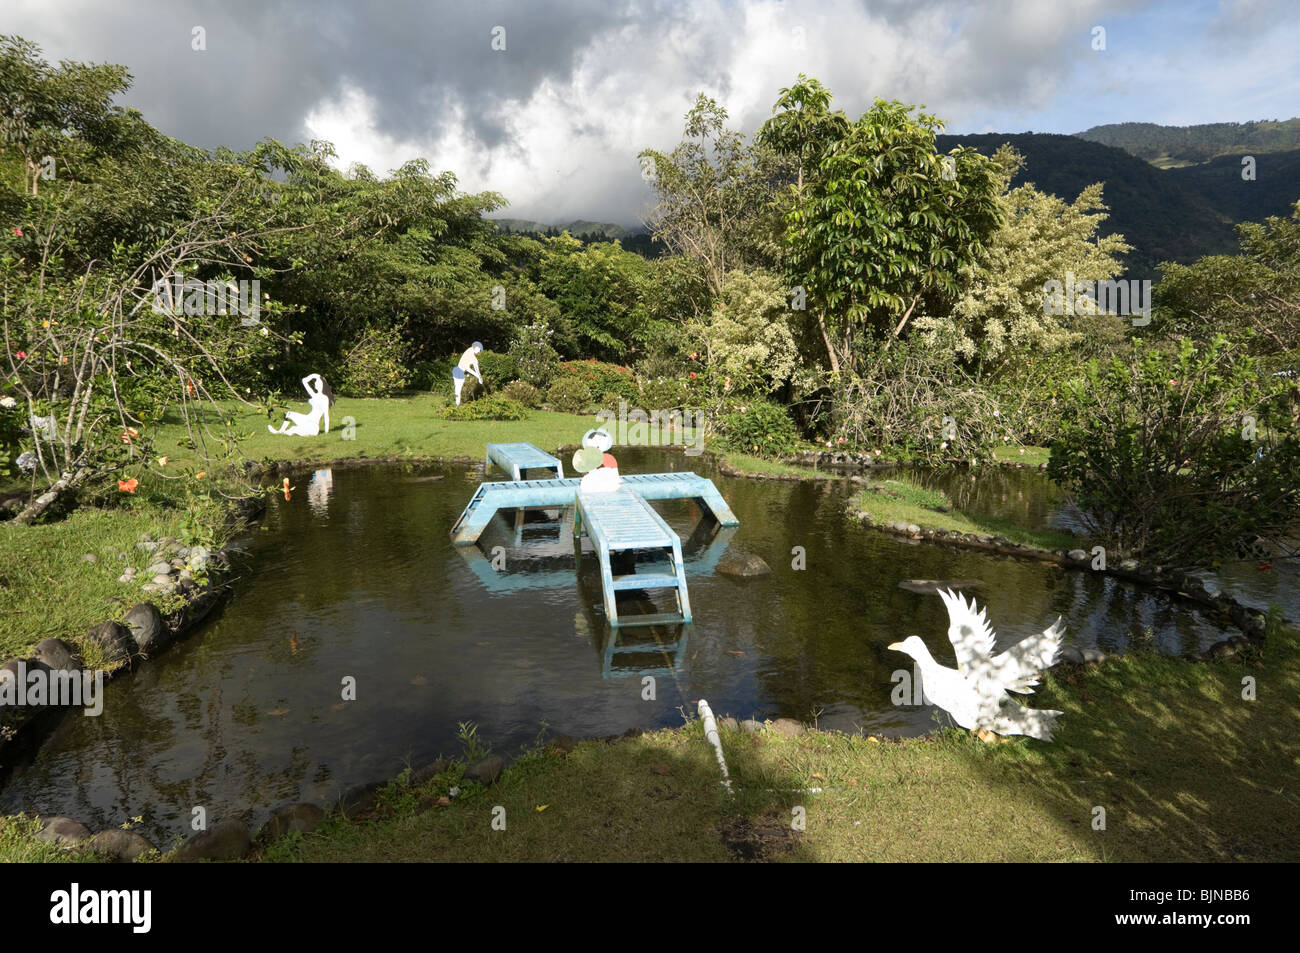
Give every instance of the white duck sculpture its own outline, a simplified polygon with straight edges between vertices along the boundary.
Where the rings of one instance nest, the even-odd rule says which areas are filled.
[[[612,445],[612,439],[604,428],[589,430],[582,440],[583,449],[576,453],[574,459],[574,467],[580,472],[586,471],[580,482],[579,492],[584,493],[597,493],[614,492],[621,488],[621,479],[619,474],[617,461],[608,452]]]
[[[983,611],[978,609],[973,599],[968,604],[960,594],[950,590],[938,592],[947,607],[950,620],[948,635],[955,651],[958,668],[954,670],[937,663],[920,637],[912,636],[887,647],[910,655],[919,665],[925,699],[948,712],[959,725],[970,730],[984,729],[1000,735],[1023,735],[1050,742],[1053,726],[1061,711],[1031,709],[1018,704],[1006,692],[1032,693],[1041,673],[1055,663],[1065,631],[1060,618],[1041,634],[1029,637],[1001,653],[995,654],[995,635]]]

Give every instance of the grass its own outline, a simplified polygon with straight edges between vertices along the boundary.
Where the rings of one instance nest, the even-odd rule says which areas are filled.
[[[1048,463],[1050,456],[1050,448],[1045,447],[1004,445],[994,449],[993,456],[996,461],[1003,463],[1020,463],[1033,466],[1037,466]]]
[[[747,474],[766,474],[789,475],[810,479],[833,479],[834,475],[825,471],[821,471],[802,466],[794,465],[759,457],[730,452],[721,454],[730,465]]]
[[[139,588],[151,578],[143,572],[156,557],[135,547],[142,534],[184,537],[184,512],[174,507],[138,505],[144,501],[132,500],[130,506],[109,510],[90,507],[78,509],[61,522],[25,527],[0,522],[0,652],[5,658],[26,657],[37,642],[54,636],[80,644],[80,639],[90,627],[107,619],[120,617],[126,609],[146,595]],[[138,569],[138,581],[127,585],[116,581],[128,564]],[[95,668],[96,654],[87,649],[86,663]],[[95,555],[97,562],[84,561],[84,554]],[[162,603],[160,609],[172,608],[171,603]]]
[[[1026,528],[1010,520],[989,516],[977,516],[955,509],[946,495],[939,491],[929,490],[904,481],[886,480],[863,491],[854,502],[852,509],[869,515],[873,523],[906,522],[924,528],[990,536],[1001,536],[1017,544],[1049,550],[1078,547],[1078,538],[1068,533],[1047,529]]]

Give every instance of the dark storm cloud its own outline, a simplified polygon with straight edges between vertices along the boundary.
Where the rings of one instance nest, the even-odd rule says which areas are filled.
[[[576,56],[594,33],[616,28],[630,17],[630,5],[592,0],[565,2],[422,2],[402,0],[373,5],[331,0],[314,3],[182,0],[144,0],[132,3],[68,8],[58,15],[42,7],[0,15],[0,30],[12,30],[43,44],[47,57],[123,63],[131,69],[136,83],[127,100],[163,131],[195,145],[245,147],[267,136],[295,141],[305,136],[303,117],[324,100],[339,97],[348,86],[361,89],[375,100],[377,129],[398,139],[430,139],[444,133],[454,104],[466,133],[493,147],[504,140],[503,107],[514,99],[526,99],[542,80],[567,80]],[[506,53],[492,50],[493,27],[505,28]],[[206,51],[192,50],[192,28],[206,30]],[[653,14],[658,5],[642,5],[639,15]]]

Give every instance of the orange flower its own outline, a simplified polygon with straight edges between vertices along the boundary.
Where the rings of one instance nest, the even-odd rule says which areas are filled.
[[[118,484],[120,492],[134,493],[138,486],[138,481],[135,477],[128,480],[119,480]]]
[[[196,474],[196,479],[200,480],[206,475],[206,471],[201,471]]]
[[[139,438],[139,432],[135,428],[127,427],[120,436],[121,441],[128,444],[134,439]]]

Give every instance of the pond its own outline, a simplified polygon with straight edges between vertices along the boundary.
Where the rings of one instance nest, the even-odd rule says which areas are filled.
[[[764,482],[720,477],[704,460],[666,451],[620,449],[624,473],[693,469],[715,480],[742,524],[712,539],[694,504],[679,501],[654,504],[686,542],[693,624],[675,629],[624,629],[622,643],[659,636],[666,650],[636,655],[611,654],[590,554],[576,586],[571,541],[557,522],[516,523],[502,514],[472,553],[451,545],[448,533],[481,477],[473,467],[388,465],[300,474],[291,501],[273,500],[261,529],[253,534],[234,593],[211,623],[134,674],[109,684],[101,717],[67,716],[7,773],[0,796],[3,809],[66,814],[100,830],[141,814],[141,830],[165,848],[187,834],[192,807],[203,805],[210,819],[236,814],[255,826],[277,805],[296,800],[326,804],[348,788],[461,752],[457,723],[472,722],[496,751],[509,756],[547,730],[583,738],[674,725],[704,696],[718,715],[795,718],[832,728],[901,736],[923,734],[935,726],[932,708],[891,704],[892,673],[912,666],[886,644],[917,633],[949,664],[946,613],[939,598],[899,588],[904,579],[970,579],[1004,645],[1065,617],[1069,644],[1115,652],[1142,638],[1169,654],[1203,648],[1228,635],[1184,605],[1089,573],[909,542],[867,530],[844,517],[848,482]],[[757,553],[772,566],[772,575],[739,582],[709,568],[726,547]],[[1049,486],[1039,473],[1011,477],[1029,498],[1026,520],[1053,519]],[[498,544],[508,556],[504,573],[491,569],[488,558]],[[804,547],[807,569],[792,569],[793,547]],[[643,699],[645,673],[655,677],[655,699]],[[355,700],[342,700],[346,677],[355,678]],[[489,592],[494,577],[514,586]]]

